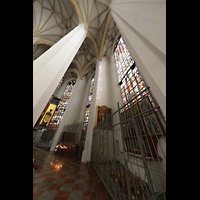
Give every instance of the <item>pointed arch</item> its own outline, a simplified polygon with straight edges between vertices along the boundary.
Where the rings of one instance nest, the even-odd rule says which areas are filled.
[[[83,14],[82,13],[79,5],[77,1],[75,0],[70,0],[70,1],[75,8],[76,12],[78,17],[79,23],[80,24],[84,22]]]
[[[87,33],[87,37],[91,40],[93,44],[95,49],[96,56],[98,59],[99,54],[99,50],[95,39],[91,32],[89,30]]]
[[[54,41],[47,39],[41,38],[36,42],[35,41],[34,45],[43,44],[51,46],[52,46],[56,43]]]
[[[86,71],[90,66],[91,65],[94,63],[96,63],[97,59],[95,58],[91,60],[82,71],[80,75],[80,79],[81,77],[82,79]]]
[[[73,62],[76,66],[78,70],[78,73],[81,74],[81,66],[78,60],[77,59],[73,59],[72,64]]]
[[[80,73],[79,74],[78,70],[74,69],[68,69],[66,73],[65,74],[72,72],[75,74],[76,74],[77,78],[78,78],[78,77]]]

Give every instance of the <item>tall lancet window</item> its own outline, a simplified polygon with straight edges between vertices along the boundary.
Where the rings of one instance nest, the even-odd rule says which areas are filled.
[[[120,88],[121,86],[121,91],[123,103],[125,103],[133,98],[142,91],[146,89],[144,82],[139,72],[137,66],[136,68],[135,63],[128,50],[125,43],[122,38],[121,36],[120,39],[118,41],[114,54],[117,70],[118,77]]]
[[[63,117],[65,111],[68,104],[68,102],[72,94],[74,86],[76,82],[75,80],[71,80],[67,85],[62,96],[59,104],[57,109],[54,114],[54,115],[51,120],[50,123],[49,128],[55,129],[59,129],[58,128]]]
[[[85,115],[84,122],[83,130],[87,130],[87,127],[89,119],[90,110],[92,98],[93,90],[94,86],[94,82],[95,74],[94,74],[91,80],[90,89],[87,103],[86,107],[86,111]]]
[[[122,37],[121,36],[117,42],[114,52],[114,55],[117,71],[120,88],[123,102],[123,104],[126,104],[125,111],[127,107],[128,109],[130,104],[127,103],[132,101],[134,103],[131,105],[135,105],[134,109],[138,116],[142,116],[142,120],[139,120],[138,124],[141,129],[141,133],[145,135],[146,133],[151,134],[161,134],[161,124],[158,115],[157,108],[160,107],[155,105],[155,98],[154,101],[135,63],[135,62],[130,54]],[[124,115],[128,116],[124,110]]]

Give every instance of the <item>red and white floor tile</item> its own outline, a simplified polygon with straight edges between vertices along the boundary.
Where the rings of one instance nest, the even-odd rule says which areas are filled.
[[[33,147],[33,153],[34,161],[40,166],[40,170],[33,170],[33,200],[66,200],[98,200],[98,196],[92,183],[92,180],[85,163],[81,163],[79,158],[75,156],[63,156],[54,153],[48,152],[44,152],[46,151]]]

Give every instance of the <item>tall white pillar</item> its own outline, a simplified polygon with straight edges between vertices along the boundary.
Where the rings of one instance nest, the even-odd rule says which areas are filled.
[[[134,0],[113,0],[110,6],[112,16],[119,29],[126,44],[144,80],[150,87],[150,89],[158,102],[162,110],[164,115],[166,115],[166,0],[153,0],[149,1],[145,0],[138,1]]]
[[[86,38],[87,32],[84,27],[85,23],[80,24],[74,29],[50,48],[43,54],[33,62],[33,127],[43,110],[48,101],[55,90],[61,79],[64,74],[65,73],[85,38]]]
[[[110,62],[109,64],[108,59],[105,55],[102,59],[97,62],[98,74],[97,90],[96,97],[96,107],[97,105],[99,106],[106,105],[107,107],[111,107],[112,105],[112,94],[111,85],[112,79],[111,81],[110,66]]]
[[[79,122],[83,119],[80,119],[80,111],[82,110],[82,106],[87,106],[83,104],[83,98],[85,93],[86,85],[87,78],[84,76],[81,80],[80,77],[78,77],[71,96],[70,99],[69,103],[65,112],[62,120],[54,138],[50,151],[54,151],[56,146],[60,140],[62,136],[62,132],[65,125],[72,124],[73,124],[74,120],[75,122]]]
[[[85,145],[81,160],[81,162],[85,162],[90,161],[91,156],[91,152],[93,129],[95,125],[96,113],[96,105],[100,106],[104,105],[111,108],[112,102],[111,78],[110,69],[110,65],[108,61],[107,57],[103,57],[101,61],[99,59],[97,62],[95,76],[94,88],[93,93],[91,105],[90,115],[89,118],[87,131]]]
[[[92,77],[90,73],[88,76],[87,74],[87,81],[85,89],[85,94],[83,96],[82,103],[83,105],[80,111],[80,115],[79,122],[83,122],[84,120],[86,109],[86,107],[87,103],[90,90],[91,81]]]
[[[83,103],[84,101],[86,86],[87,79],[85,75],[81,80],[79,76],[77,79],[75,91],[73,91],[73,98],[68,111],[68,116],[66,120],[67,124],[71,124],[75,121],[76,122],[80,122],[83,120],[80,117],[81,111],[83,106],[87,106]]]

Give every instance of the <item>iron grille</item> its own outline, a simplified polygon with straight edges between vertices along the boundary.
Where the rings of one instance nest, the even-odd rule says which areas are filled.
[[[108,191],[113,199],[118,200],[129,200],[133,199],[140,200],[144,200],[148,199],[155,200],[159,200],[166,199],[166,123],[161,113],[160,108],[155,101],[150,92],[149,86],[141,92],[131,100],[124,105],[120,107],[118,102],[118,109],[104,121],[98,124],[93,130],[93,138],[92,147],[91,162]]]

